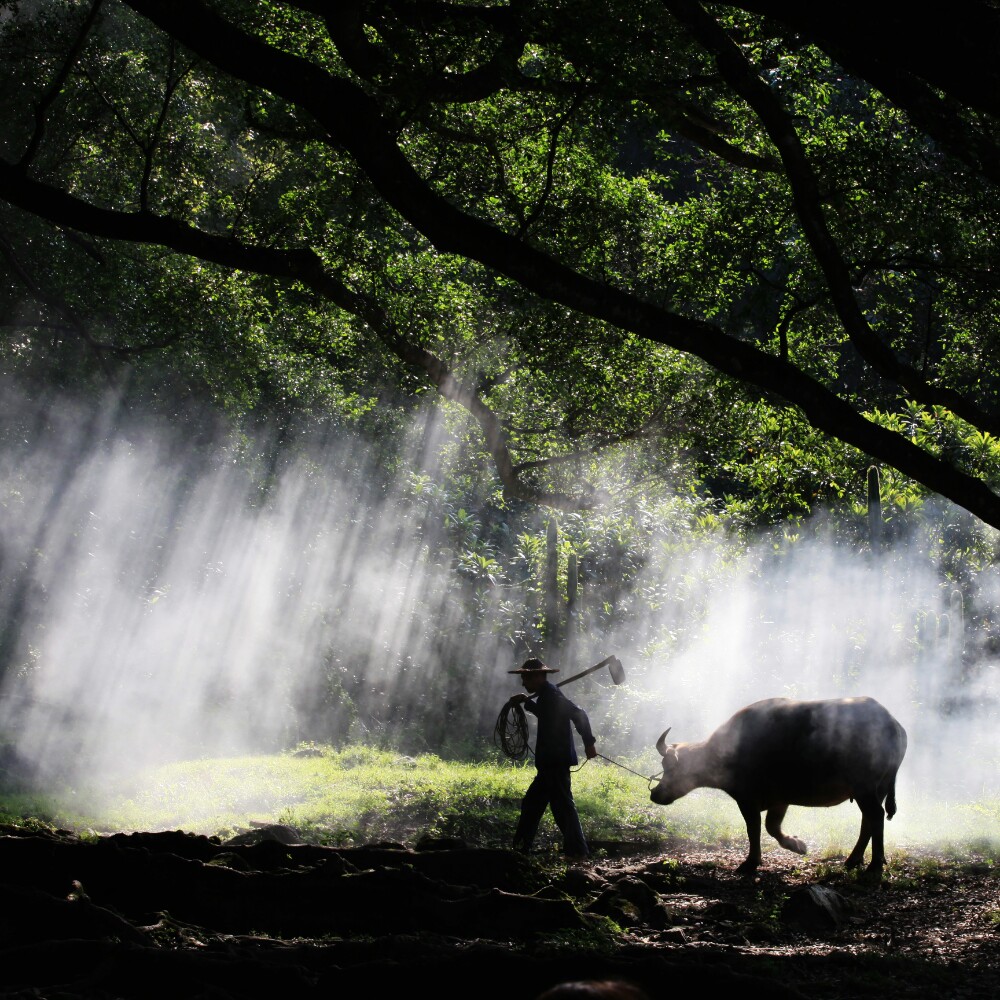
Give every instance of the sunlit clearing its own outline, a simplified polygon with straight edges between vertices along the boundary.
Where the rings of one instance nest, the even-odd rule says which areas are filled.
[[[309,740],[338,749],[362,745],[475,760],[493,758],[493,726],[506,699],[520,688],[508,672],[533,650],[526,591],[517,581],[464,578],[432,497],[437,469],[392,480],[345,431],[299,444],[295,452],[224,435],[200,456],[183,434],[153,421],[123,425],[116,411],[27,398],[8,390],[2,404],[26,429],[23,441],[0,456],[3,589],[0,598],[9,661],[0,699],[0,734],[24,764],[34,791],[48,791],[109,826],[208,830],[283,817],[321,826],[331,835],[357,828],[357,816],[405,808],[384,786],[355,787],[339,772],[335,794],[312,761],[267,757]],[[661,543],[648,552],[634,592],[656,595],[603,625],[598,597],[581,584],[580,607],[590,607],[592,627],[572,633],[551,659],[562,680],[613,653],[624,663],[625,682],[617,685],[606,669],[574,682],[564,692],[589,712],[603,759],[576,777],[585,814],[592,780],[624,762],[637,773],[599,792],[617,805],[618,830],[705,826],[705,796],[699,792],[666,808],[649,804],[645,777],[660,770],[654,741],[669,725],[672,741],[703,741],[739,707],[766,697],[829,698],[865,694],[879,699],[908,731],[909,743],[897,784],[898,815],[887,827],[887,845],[995,834],[1000,765],[997,662],[961,617],[937,567],[902,541],[880,559],[838,545],[821,530],[780,551],[718,534],[695,537],[664,503]],[[792,810],[786,827],[811,843],[851,845],[856,837],[857,809],[846,803],[832,810]],[[990,608],[1000,599],[1000,584],[991,570],[971,598]],[[709,809],[740,837],[738,809],[724,796]],[[511,810],[527,782],[524,765],[508,764]],[[424,454],[441,450],[432,424],[418,435]],[[467,511],[448,514],[474,534],[481,527]],[[325,819],[309,812],[311,801],[326,796]],[[963,650],[973,650],[974,674],[963,675]],[[613,813],[592,808],[588,822],[604,823]]]

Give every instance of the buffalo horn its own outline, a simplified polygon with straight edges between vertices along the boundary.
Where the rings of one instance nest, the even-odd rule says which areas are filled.
[[[665,755],[666,743],[665,744],[666,737],[669,732],[671,727],[668,727],[659,738],[656,743],[656,748],[662,757]]]

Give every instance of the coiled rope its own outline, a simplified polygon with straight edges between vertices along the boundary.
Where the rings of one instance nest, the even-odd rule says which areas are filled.
[[[514,760],[521,760],[526,757],[530,749],[528,745],[528,725],[525,713],[520,703],[508,701],[503,707],[498,717],[494,730],[494,745],[508,757]]]

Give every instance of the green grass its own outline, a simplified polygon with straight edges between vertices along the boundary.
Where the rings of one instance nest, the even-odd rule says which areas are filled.
[[[342,750],[311,747],[307,756],[291,751],[278,755],[200,760],[165,765],[97,789],[79,788],[32,795],[0,795],[0,823],[30,819],[63,829],[97,832],[177,830],[226,837],[257,824],[280,823],[294,827],[309,841],[325,844],[351,844],[390,841],[412,844],[422,836],[458,837],[477,847],[508,847],[522,796],[534,772],[532,764],[450,762],[431,754],[413,757],[356,745]],[[735,803],[723,793],[703,788],[666,808],[650,803],[646,779],[608,763],[590,760],[573,775],[574,793],[589,839],[664,844],[676,839],[706,845],[746,846],[745,828]],[[900,812],[886,830],[887,851],[936,846],[954,855],[976,851],[996,859],[1000,826],[1000,801],[945,805],[931,800],[900,803]],[[857,837],[859,815],[855,806],[847,803],[831,809],[790,808],[785,829],[807,840],[813,860],[847,854]],[[558,847],[559,833],[547,812],[539,832],[538,848]],[[763,849],[782,851],[765,834]]]

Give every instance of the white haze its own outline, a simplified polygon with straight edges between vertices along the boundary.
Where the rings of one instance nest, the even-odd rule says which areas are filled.
[[[890,561],[871,560],[819,540],[801,543],[782,559],[765,558],[767,568],[750,552],[739,569],[707,596],[707,612],[697,638],[677,655],[642,678],[643,703],[632,712],[635,727],[655,738],[670,725],[669,741],[701,741],[742,705],[767,697],[822,698],[868,695],[880,700],[907,729],[908,749],[896,783],[899,811],[886,834],[890,841],[950,840],[954,817],[947,807],[987,803],[980,815],[978,804],[963,813],[963,834],[995,840],[1000,760],[1000,685],[994,660],[981,660],[973,677],[960,686],[959,645],[976,643],[975,634],[960,637],[945,624],[959,617],[924,556],[896,551]],[[936,639],[923,636],[921,651],[916,640],[920,622],[928,622],[942,633]],[[992,606],[998,593],[994,575],[981,582],[984,597]],[[834,810],[805,810],[813,826]],[[791,810],[786,831],[803,823],[800,810]]]
[[[455,628],[444,575],[399,513],[365,481],[365,456],[342,439],[286,468],[266,497],[239,461],[211,471],[185,454],[182,430],[139,423],[120,433],[107,425],[115,406],[97,415],[62,402],[59,410],[19,418],[39,439],[4,457],[2,527],[5,565],[19,567],[18,582],[28,581],[30,658],[26,670],[6,679],[3,723],[18,735],[18,751],[46,774],[70,781],[112,775],[163,760],[284,747],[301,735],[296,717],[314,694],[312,679],[326,668],[348,683],[384,693],[387,705],[433,692],[438,655],[428,644]],[[338,737],[365,736],[401,721],[396,717],[346,717]],[[493,670],[496,652],[489,644],[469,674]],[[372,517],[371,509],[385,503],[386,515]],[[341,663],[343,650],[353,651],[352,663]]]
[[[343,437],[315,445],[308,457],[283,466],[266,500],[238,461],[214,468],[192,459],[183,428],[125,420],[114,406],[93,411],[67,403],[25,399],[4,385],[3,419],[23,431],[0,458],[1,611],[9,612],[14,589],[30,607],[30,658],[18,676],[7,676],[0,704],[0,730],[17,734],[19,752],[55,780],[101,785],[154,762],[289,747],[303,735],[295,719],[313,693],[310,680],[327,669],[358,690],[384,692],[385,714],[355,715],[329,707],[331,741],[395,734],[433,751],[440,748],[455,712],[479,719],[484,746],[490,742],[492,720],[517,685],[506,673],[527,652],[471,632],[449,593],[447,555],[429,550],[393,498],[369,489],[366,452]],[[982,660],[972,684],[959,692],[956,643],[977,644],[975,633],[916,644],[916,624],[958,620],[927,556],[898,546],[880,560],[839,547],[817,535],[776,556],[770,543],[738,551],[725,539],[645,567],[648,584],[663,585],[675,596],[650,622],[632,622],[618,635],[582,635],[561,667],[563,678],[613,652],[625,665],[627,683],[617,688],[603,672],[565,690],[591,713],[602,752],[659,767],[651,745],[668,725],[674,741],[702,740],[742,704],[772,696],[816,698],[869,694],[884,702],[909,733],[909,748],[899,778],[897,827],[906,824],[906,798],[997,799],[999,685],[994,661]],[[441,719],[415,740],[402,705],[441,702]],[[442,675],[441,666],[458,648],[469,667],[459,681]],[[979,600],[994,606],[1000,596],[1000,577],[979,580]],[[331,650],[349,651],[350,663],[330,663]]]

